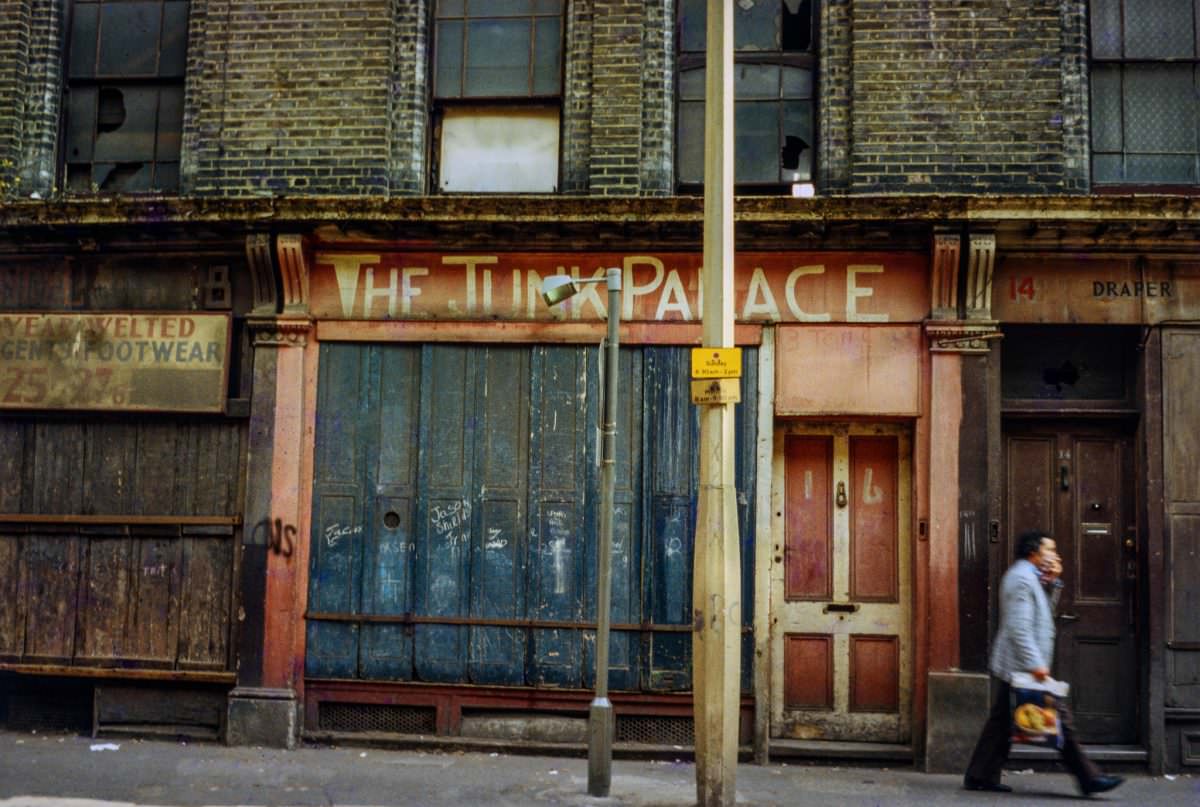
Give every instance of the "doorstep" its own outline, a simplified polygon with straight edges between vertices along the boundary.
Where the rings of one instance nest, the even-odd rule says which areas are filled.
[[[1148,759],[1148,751],[1141,746],[1123,745],[1083,745],[1082,748],[1089,758],[1099,763],[1110,763],[1145,764]],[[1018,744],[1011,747],[1010,760],[1053,761],[1059,757],[1058,750]]]
[[[771,739],[769,746],[771,760],[803,759],[820,760],[851,760],[873,762],[891,762],[913,764],[914,754],[912,745],[884,743],[821,741],[782,739]]]

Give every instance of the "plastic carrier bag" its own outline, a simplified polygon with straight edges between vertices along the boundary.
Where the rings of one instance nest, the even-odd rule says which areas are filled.
[[[1067,683],[1050,678],[1039,681],[1030,674],[1018,672],[1012,675],[1010,700],[1012,709],[1011,732],[1012,742],[1051,748],[1061,749],[1063,742],[1059,709],[1060,704],[1068,697],[1070,687]]]

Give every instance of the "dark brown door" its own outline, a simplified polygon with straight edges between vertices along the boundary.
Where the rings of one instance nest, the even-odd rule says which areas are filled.
[[[1057,611],[1058,634],[1054,675],[1070,683],[1077,728],[1083,742],[1129,744],[1137,742],[1138,674],[1136,591],[1138,575],[1133,440],[1123,427],[1055,421],[1007,425],[1005,432],[1006,476],[1006,530],[1011,551],[1012,539],[1026,529],[1045,529],[1053,535],[1064,562],[1063,587]]]

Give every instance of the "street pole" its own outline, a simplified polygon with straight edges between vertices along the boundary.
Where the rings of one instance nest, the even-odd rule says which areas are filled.
[[[694,631],[693,636],[693,678],[697,796],[700,807],[732,807],[736,800],[736,772],[739,717],[741,616],[739,543],[734,476],[734,403],[701,404],[700,445],[700,482],[693,582]],[[733,207],[734,168],[733,159],[733,33],[732,0],[708,0],[707,11],[702,333],[704,347],[728,348],[734,346],[733,289],[734,228]]]
[[[604,406],[602,430],[602,445],[600,527],[597,561],[597,616],[595,694],[589,710],[588,743],[588,794],[605,798],[610,793],[614,723],[614,714],[608,696],[610,615],[611,605],[611,556],[614,510],[615,465],[617,404],[619,361],[619,330],[622,269],[609,267],[606,271],[608,294]]]

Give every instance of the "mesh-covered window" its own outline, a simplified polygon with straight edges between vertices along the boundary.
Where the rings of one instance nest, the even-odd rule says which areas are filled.
[[[188,0],[72,0],[67,78],[64,106],[64,182],[67,191],[79,193],[172,191],[178,189],[188,18]]]
[[[1095,184],[1128,184],[1151,185],[1194,184],[1200,181],[1200,130],[1198,126],[1198,93],[1200,89],[1200,26],[1196,25],[1200,0],[1091,0],[1091,108],[1092,174]]]
[[[440,190],[458,192],[547,192],[557,190],[563,62],[563,0],[438,0],[435,7],[433,60],[435,137],[434,183]]]
[[[797,183],[811,183],[814,171],[816,39],[816,0],[761,0],[734,4],[735,180],[742,190],[770,190]],[[681,0],[679,7],[679,65],[676,169],[681,186],[695,186],[703,183],[706,10],[706,0]]]

